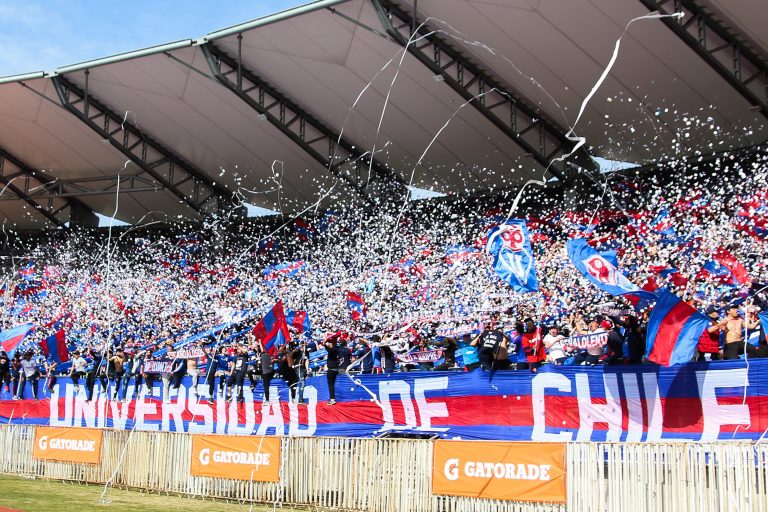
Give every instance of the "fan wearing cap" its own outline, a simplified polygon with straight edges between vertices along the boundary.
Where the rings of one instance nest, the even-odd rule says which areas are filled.
[[[722,359],[722,354],[720,341],[721,335],[725,330],[727,320],[720,321],[718,311],[715,306],[711,305],[706,308],[705,313],[707,317],[713,324],[703,331],[698,342],[696,361],[706,361],[705,355],[710,354],[710,360],[718,360]]]
[[[748,357],[756,357],[756,349],[751,345],[744,342],[744,333],[745,321],[739,314],[738,304],[732,303],[727,307],[727,316],[725,320],[725,345],[724,352],[726,360],[733,359],[738,359],[740,355],[746,353]],[[759,323],[748,319],[746,326],[749,329],[754,329],[758,327]]]

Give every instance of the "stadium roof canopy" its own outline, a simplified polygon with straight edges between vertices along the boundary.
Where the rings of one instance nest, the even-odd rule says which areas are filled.
[[[759,1],[693,0],[324,0],[192,39],[56,69],[0,79],[0,214],[22,227],[43,227],[115,212],[121,221],[186,219],[242,201],[285,213],[298,212],[322,199],[321,205],[367,201],[370,196],[390,190],[384,183],[410,184],[448,194],[467,194],[514,186],[541,175],[550,161],[575,147],[565,138],[583,102],[605,69],[629,20],[656,11],[684,10],[685,17],[641,20],[629,26],[610,74],[588,104],[574,132],[588,141],[566,165],[555,161],[549,173],[564,180],[573,169],[594,167],[593,156],[639,164],[760,144],[766,140],[768,56],[767,12]]]

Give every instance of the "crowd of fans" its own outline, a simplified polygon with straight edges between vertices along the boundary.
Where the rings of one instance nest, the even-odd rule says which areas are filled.
[[[89,400],[97,383],[115,399],[124,399],[129,385],[149,387],[160,378],[166,391],[188,374],[198,381],[206,399],[242,399],[244,386],[263,379],[268,400],[269,379],[282,377],[291,387],[294,399],[300,401],[305,377],[325,371],[331,390],[337,373],[489,368],[536,370],[542,364],[643,364],[646,327],[651,304],[642,307],[599,291],[577,272],[564,250],[567,238],[584,237],[599,251],[615,251],[621,272],[648,292],[666,288],[708,315],[713,325],[702,335],[696,360],[768,356],[757,313],[766,310],[761,283],[767,283],[768,167],[763,156],[755,155],[748,162],[732,161],[703,170],[676,171],[674,178],[655,175],[607,175],[579,200],[530,189],[527,205],[513,215],[528,220],[541,292],[516,295],[495,273],[484,248],[487,229],[506,220],[511,200],[503,194],[484,199],[444,198],[407,202],[404,209],[325,211],[312,217],[293,219],[280,229],[284,219],[223,221],[214,218],[201,225],[154,228],[140,226],[99,231],[56,231],[34,236],[15,233],[2,278],[0,331],[27,323],[34,327],[11,358],[0,352],[0,385],[18,399],[41,396],[39,379],[49,388],[63,378],[83,387]],[[266,351],[251,329],[279,300],[288,315],[293,340],[274,352]],[[44,357],[40,342],[62,331],[70,355],[66,364]],[[715,256],[724,253],[743,266],[749,278],[724,271]],[[577,348],[567,342],[571,336],[604,333],[603,342]],[[148,361],[168,361],[161,371],[147,371]],[[349,307],[350,294],[359,299]]]

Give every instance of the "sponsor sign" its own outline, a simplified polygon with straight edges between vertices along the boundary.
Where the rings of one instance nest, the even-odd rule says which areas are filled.
[[[440,350],[425,351],[402,354],[397,354],[398,361],[405,363],[433,363],[443,358],[443,349],[438,349]]]
[[[193,435],[190,468],[190,474],[194,476],[204,476],[252,481],[279,482],[280,478],[280,439],[275,437],[202,435]]]
[[[433,494],[534,502],[566,502],[565,443],[530,443],[467,441],[445,441],[439,440],[434,443],[432,481]]]
[[[100,464],[103,430],[87,428],[36,427],[35,432],[33,454],[34,459],[93,464]]]

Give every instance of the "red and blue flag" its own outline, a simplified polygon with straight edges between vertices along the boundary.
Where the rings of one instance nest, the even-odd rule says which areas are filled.
[[[366,306],[362,298],[358,293],[351,291],[346,291],[346,301],[347,307],[350,311],[353,320],[358,321],[365,315],[366,311]]]
[[[263,347],[269,354],[274,355],[277,351],[278,347],[290,341],[290,334],[282,301],[278,301],[273,307],[258,323],[252,331],[256,338],[262,342]]]
[[[702,333],[710,324],[709,319],[693,307],[665,289],[658,296],[657,303],[651,313],[647,328],[646,347],[646,355],[647,359],[663,366],[667,366],[689,362],[692,358]]]
[[[0,345],[7,354],[9,358],[13,357],[16,351],[16,350],[23,340],[34,328],[33,324],[28,323],[0,332]]]
[[[46,338],[40,342],[40,346],[45,356],[50,356],[56,363],[61,364],[69,361],[69,355],[66,343],[66,337],[64,329],[60,329],[54,334]]]

